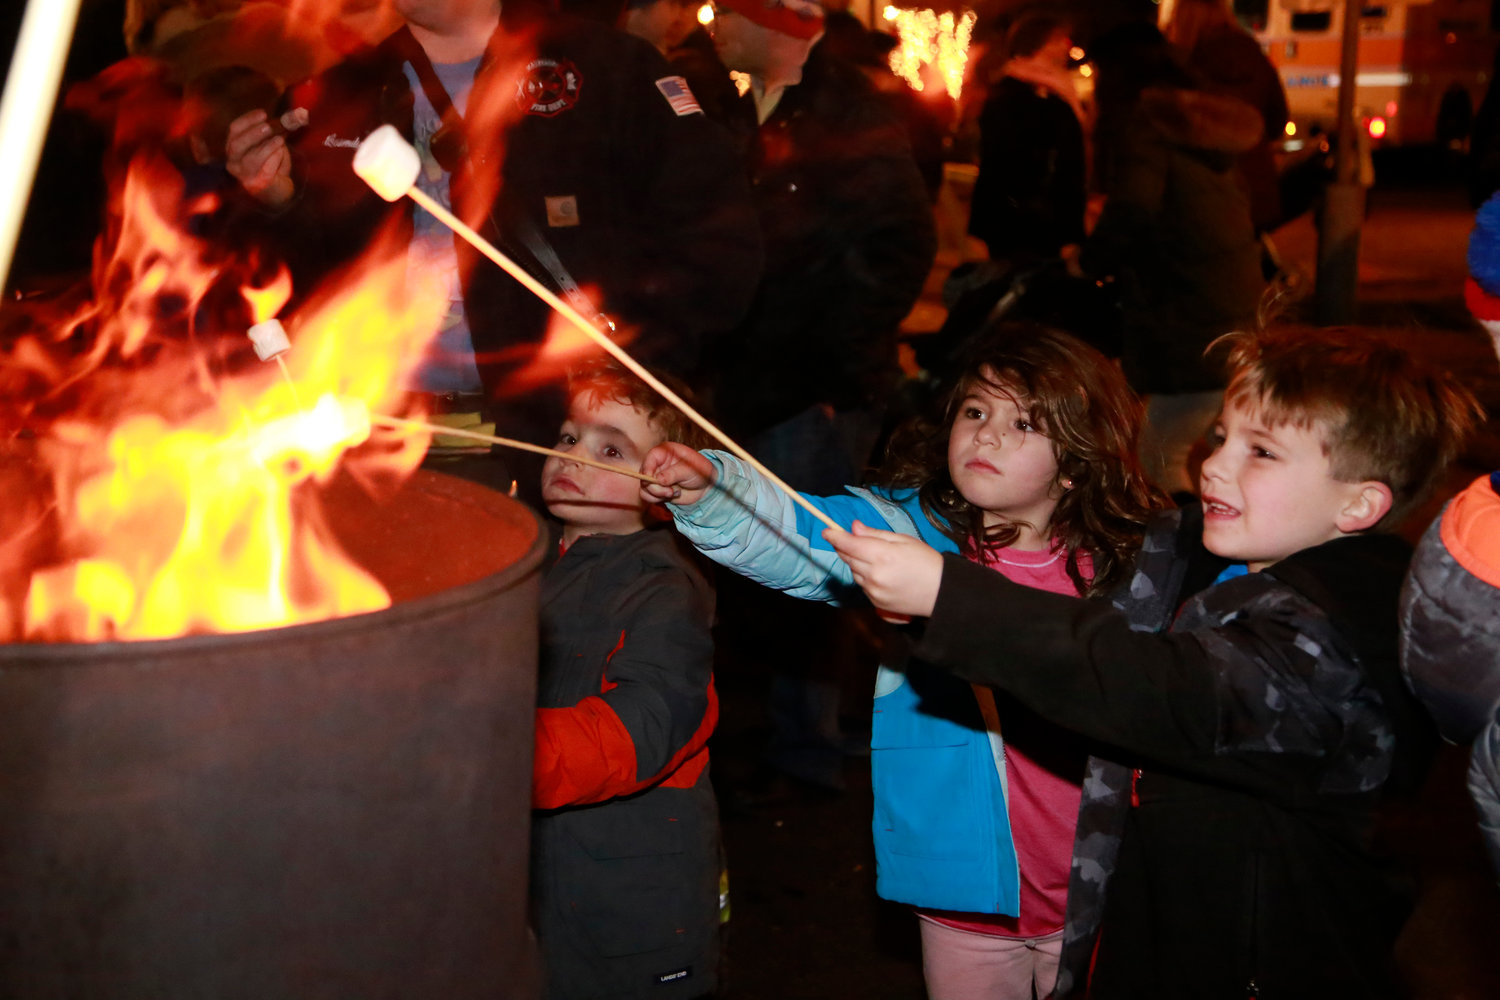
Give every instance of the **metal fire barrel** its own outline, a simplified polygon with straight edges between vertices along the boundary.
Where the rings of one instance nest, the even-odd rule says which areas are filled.
[[[538,993],[526,911],[538,571],[545,543],[534,513],[501,493],[426,471],[382,503],[346,487],[329,506],[335,529],[353,556],[392,591],[393,606],[375,613],[259,632],[146,642],[0,646],[0,997],[57,998],[526,998]]]

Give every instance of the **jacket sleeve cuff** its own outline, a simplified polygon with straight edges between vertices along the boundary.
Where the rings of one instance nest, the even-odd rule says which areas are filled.
[[[1027,590],[988,568],[955,554],[945,554],[939,592],[932,614],[921,631],[921,637],[913,651],[917,657],[949,668],[962,675],[973,675],[975,663],[985,664],[996,652],[995,637],[996,628],[1004,628],[1011,602],[1011,590],[1022,594]]]
[[[738,459],[720,451],[704,451],[705,455],[716,468],[716,481],[695,504],[684,506],[671,506],[670,511],[679,528],[685,529],[696,543],[712,547],[720,540],[730,540],[749,512],[757,509],[757,481],[746,474]]]

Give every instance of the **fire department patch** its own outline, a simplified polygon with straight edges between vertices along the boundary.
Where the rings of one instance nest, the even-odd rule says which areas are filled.
[[[576,104],[581,88],[582,78],[572,61],[540,58],[528,63],[518,87],[517,102],[525,113],[548,117],[562,113]]]

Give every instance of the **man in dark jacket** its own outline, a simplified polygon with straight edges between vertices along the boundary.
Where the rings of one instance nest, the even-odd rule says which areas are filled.
[[[246,191],[275,214],[257,220],[266,237],[291,265],[299,294],[354,258],[392,218],[410,243],[414,214],[408,200],[387,206],[354,176],[350,164],[355,146],[378,125],[392,123],[417,144],[426,168],[418,183],[587,316],[606,314],[643,360],[682,374],[697,368],[700,347],[740,320],[760,270],[760,239],[745,182],[721,128],[703,117],[690,90],[650,46],[604,25],[552,14],[528,1],[466,0],[399,0],[406,25],[372,51],[360,52],[292,94],[306,126],[284,139],[261,111],[245,116],[231,128],[228,165]],[[534,364],[551,315],[545,305],[451,234],[433,230],[425,213],[416,213],[417,239],[454,277],[453,322],[440,342],[451,369],[416,387],[500,417],[506,430],[538,442],[551,438],[561,407],[516,397],[515,376]]]
[[[1297,330],[1238,339],[1230,359],[1236,371],[1203,475],[1204,503],[1152,526],[1137,562],[1137,575],[1114,601],[1060,599],[885,533],[866,539],[829,535],[873,600],[885,610],[929,617],[915,653],[964,677],[1001,688],[1050,720],[1112,747],[1131,766],[1094,762],[1081,803],[1058,996],[1265,998],[1399,995],[1389,955],[1411,902],[1373,841],[1376,815],[1389,795],[1414,791],[1433,747],[1431,724],[1401,682],[1397,660],[1397,602],[1410,548],[1392,536],[1372,533],[1409,513],[1458,449],[1473,420],[1473,398],[1451,379],[1424,370],[1391,345],[1345,333]]]
[[[766,268],[744,324],[721,342],[716,404],[727,423],[741,431],[756,435],[825,407],[840,415],[868,412],[884,404],[897,375],[896,333],[919,295],[935,255],[935,227],[904,128],[857,68],[824,55],[814,44],[823,24],[819,6],[798,0],[768,5],[755,0],[736,0],[721,7],[714,23],[715,43],[727,67],[750,75],[750,88],[741,99],[735,128],[754,133],[749,169],[766,250]],[[836,490],[850,480],[846,471],[821,469]],[[845,449],[857,472],[867,455]],[[818,491],[818,484],[800,482],[792,469],[794,486]]]
[[[935,222],[902,124],[860,70],[822,52],[823,10],[812,0],[729,0],[718,7],[713,29],[716,47],[727,68],[749,74],[749,87],[732,110],[732,125],[743,138],[766,252],[766,268],[744,323],[716,345],[715,407],[726,425],[773,471],[800,490],[827,495],[859,481],[879,431],[883,409],[898,381],[897,329],[922,289],[936,250]],[[753,592],[732,605],[744,613],[744,640],[761,647],[755,655],[773,666],[771,766],[821,788],[842,789],[843,752],[837,727],[839,672],[848,650],[826,608]],[[760,623],[774,615],[784,626],[770,637]]]

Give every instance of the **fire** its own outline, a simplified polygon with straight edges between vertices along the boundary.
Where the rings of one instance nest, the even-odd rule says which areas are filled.
[[[30,443],[50,493],[51,507],[39,518],[35,503],[0,522],[0,535],[47,541],[0,552],[0,633],[10,640],[61,641],[163,638],[195,633],[247,631],[375,610],[390,604],[382,585],[344,555],[320,508],[320,489],[342,471],[373,488],[407,474],[421,461],[425,438],[370,430],[369,413],[398,411],[405,377],[439,323],[447,298],[438,282],[411,288],[403,245],[384,239],[333,283],[338,290],[310,299],[285,321],[295,343],[283,369],[256,361],[242,327],[228,332],[214,325],[224,302],[241,302],[239,321],[267,319],[285,306],[292,289],[284,270],[257,282],[255,261],[217,259],[206,244],[181,232],[181,191],[169,166],[146,155],[133,162],[105,245],[115,248],[95,264],[95,298],[56,334],[23,338],[0,353],[0,390],[25,388],[29,401],[7,404],[6,416],[27,422],[28,433],[8,435],[16,448]]]
[[[930,9],[912,10],[887,6],[883,12],[884,20],[894,23],[901,43],[890,54],[890,68],[918,92],[926,88],[923,72],[924,66],[935,69],[949,97],[956,100],[961,92],[968,55],[969,44],[976,18],[974,12],[966,10],[958,18],[950,11],[939,15]]]

